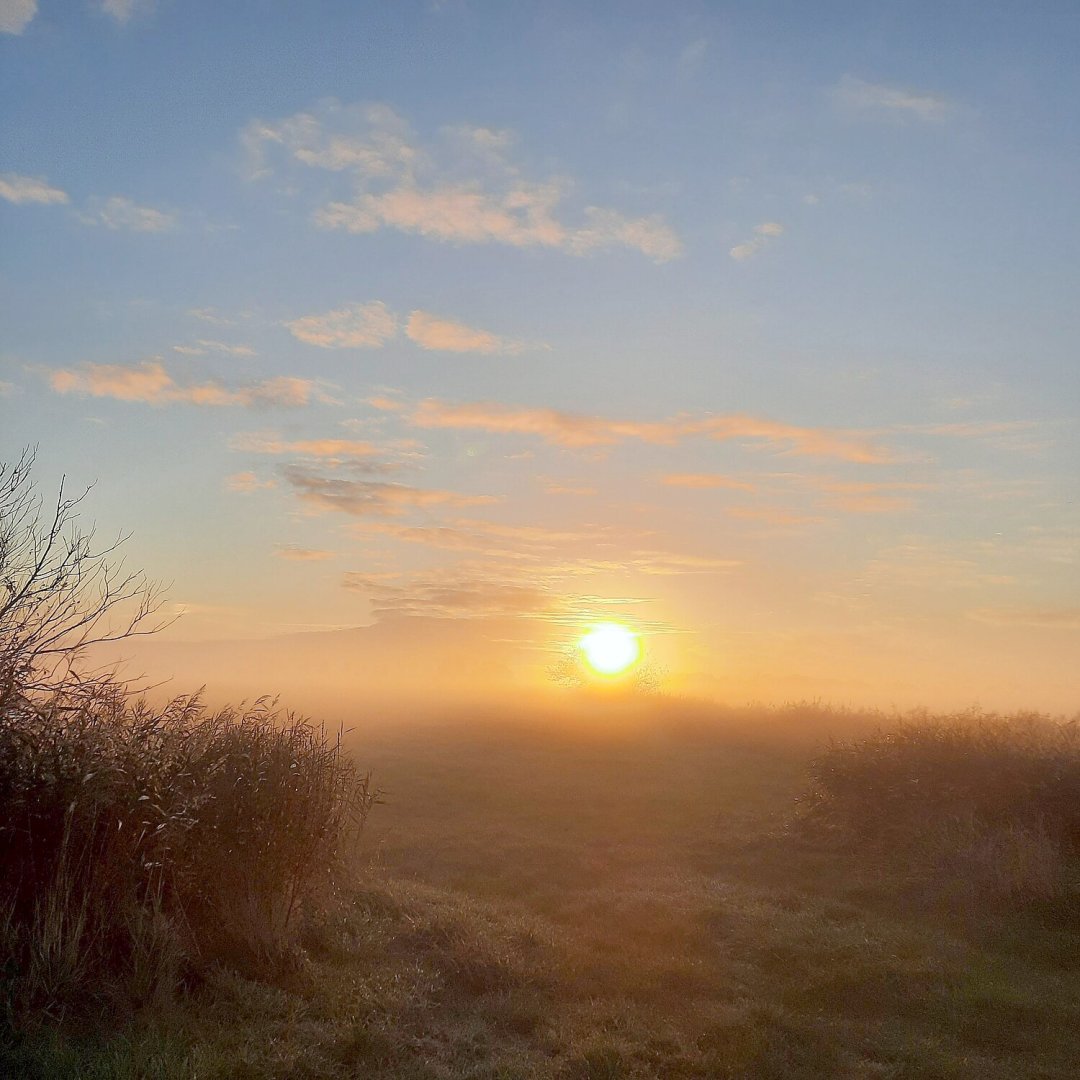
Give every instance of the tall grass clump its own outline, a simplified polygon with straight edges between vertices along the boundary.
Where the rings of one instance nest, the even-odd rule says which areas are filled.
[[[917,717],[862,739],[832,744],[811,763],[809,789],[801,801],[802,819],[850,840],[934,865],[974,894],[995,898],[1049,898],[1062,884],[1069,864],[1080,856],[1080,724],[1036,714],[998,715],[974,711],[945,717]]]
[[[305,719],[277,712],[269,701],[211,712],[196,696],[178,697],[161,708],[128,697],[121,688],[103,682],[96,693],[54,694],[47,701],[0,709],[0,945],[5,953],[4,990],[9,1016],[26,1008],[52,1010],[119,992],[137,1002],[167,991],[182,974],[218,960],[250,971],[277,967],[293,958],[298,918],[328,894],[350,835],[361,827],[376,796],[337,738]]]

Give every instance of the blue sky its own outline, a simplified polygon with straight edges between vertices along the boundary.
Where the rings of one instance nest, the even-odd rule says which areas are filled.
[[[1075,705],[1080,601],[1077,568],[1077,257],[1080,234],[1080,9],[1074,3],[818,4],[183,3],[178,0],[0,0],[2,315],[0,442],[5,458],[37,443],[42,484],[96,482],[91,507],[103,530],[132,529],[131,558],[173,584],[177,638],[228,639],[428,617],[447,634],[512,619],[523,672],[602,614],[630,621],[685,687],[717,695]]]

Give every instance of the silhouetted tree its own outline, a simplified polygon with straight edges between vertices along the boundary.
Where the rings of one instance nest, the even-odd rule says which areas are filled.
[[[84,654],[89,647],[155,632],[167,623],[155,617],[163,604],[162,588],[140,572],[128,572],[119,553],[128,536],[123,534],[101,548],[95,543],[95,528],[84,529],[78,524],[79,508],[89,489],[74,497],[67,496],[63,480],[55,502],[47,505],[30,480],[36,452],[27,449],[13,465],[0,462],[0,710],[61,689],[71,694],[100,681],[101,676],[83,669]]]

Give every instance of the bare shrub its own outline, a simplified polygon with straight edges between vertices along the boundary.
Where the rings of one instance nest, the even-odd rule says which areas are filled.
[[[35,454],[27,450],[15,464],[0,463],[0,708],[14,708],[27,697],[63,689],[69,697],[88,676],[80,665],[89,647],[158,631],[166,623],[156,618],[163,600],[161,589],[141,572],[128,572],[120,554],[127,537],[121,535],[101,546],[96,542],[95,531],[78,525],[79,507],[86,494],[68,497],[62,481],[56,501],[49,508],[30,483]]]

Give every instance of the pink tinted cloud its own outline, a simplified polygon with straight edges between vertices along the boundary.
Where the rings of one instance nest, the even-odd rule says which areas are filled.
[[[54,392],[157,405],[181,403],[210,407],[234,406],[245,407],[276,405],[290,407],[304,406],[321,397],[314,380],[280,376],[241,386],[228,386],[216,381],[183,384],[176,382],[158,360],[132,365],[86,363],[75,369],[60,369],[49,373],[48,380]]]
[[[612,446],[631,439],[659,445],[673,445],[686,437],[701,436],[718,441],[745,440],[762,442],[781,452],[796,455],[829,457],[856,463],[881,463],[890,460],[888,453],[857,433],[834,429],[805,427],[744,415],[710,416],[697,417],[682,415],[659,421],[624,420],[545,408],[517,407],[494,402],[454,404],[428,398],[411,410],[410,421],[421,428],[475,429],[492,433],[533,435],[555,445],[573,448]]]

